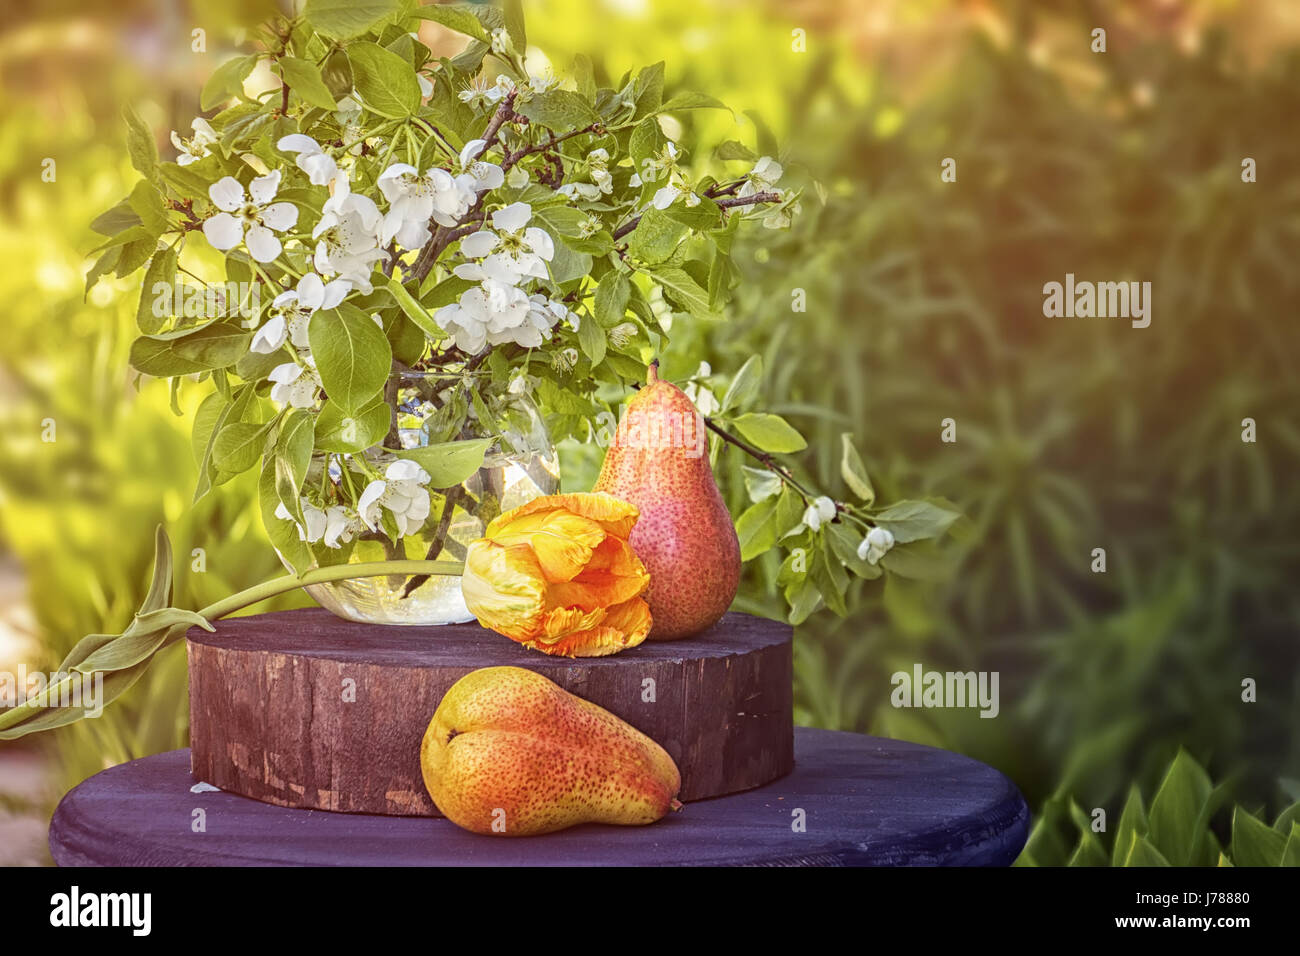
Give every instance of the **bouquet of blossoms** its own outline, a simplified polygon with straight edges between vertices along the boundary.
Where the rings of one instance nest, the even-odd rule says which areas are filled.
[[[170,608],[170,553],[161,531],[154,588],[128,633],[83,640],[63,669],[112,672],[123,690],[156,651],[194,626],[294,586],[354,588],[311,593],[337,613],[368,620],[464,620],[459,576],[468,546],[503,512],[558,489],[553,442],[570,437],[592,442],[616,403],[666,349],[670,321],[717,320],[740,277],[731,255],[738,232],[749,224],[781,229],[798,209],[799,194],[781,187],[781,164],[733,142],[718,150],[719,161],[744,165],[722,178],[696,172],[688,146],[665,135],[664,115],[726,107],[700,92],[665,96],[662,62],[602,86],[590,61],[579,55],[563,78],[530,74],[520,4],[419,6],[414,0],[307,0],[301,12],[253,31],[254,50],[219,66],[201,92],[205,117],[173,136],[174,159],[160,159],[152,131],[128,108],[128,148],[141,179],[129,195],[92,224],[106,239],[86,280],[144,272],[131,364],[142,374],[171,380],[174,408],[182,380],[210,384],[193,426],[201,463],[196,498],[247,469],[259,468],[261,515],[273,545],[294,572],[196,613]],[[712,437],[754,457],[745,482],[751,505],[735,522],[743,561],[780,546],[788,550],[779,578],[796,624],[823,603],[842,614],[848,573],[869,579],[916,562],[901,545],[941,535],[958,516],[943,501],[904,501],[880,508],[858,452],[845,434],[841,474],[852,501],[821,494],[775,456],[804,449],[804,438],[780,416],[752,409],[764,373],[756,356],[735,373],[720,400],[700,382],[686,386]],[[417,35],[425,19],[466,36],[463,53],[436,60]],[[76,717],[15,711],[4,716],[0,734],[10,736]],[[244,83],[260,65],[277,80],[252,96]]]

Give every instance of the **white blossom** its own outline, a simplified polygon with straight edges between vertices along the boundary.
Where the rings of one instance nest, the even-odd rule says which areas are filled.
[[[308,348],[308,326],[311,316],[318,310],[335,308],[352,289],[347,279],[336,279],[326,284],[316,273],[307,273],[298,283],[296,289],[283,291],[272,301],[272,316],[254,335],[250,348],[255,353],[270,354],[281,348],[287,338],[297,349]]]
[[[219,143],[219,138],[210,123],[202,117],[196,117],[192,123],[192,137],[182,138],[174,129],[170,135],[171,142],[178,151],[177,163],[182,166],[186,166],[210,155],[210,147]]]
[[[284,136],[276,144],[279,150],[298,154],[296,165],[307,174],[312,185],[325,186],[333,184],[339,177],[340,171],[334,159],[326,153],[317,141],[304,134],[297,133]]]
[[[466,257],[483,261],[458,265],[454,271],[459,277],[478,281],[490,279],[513,284],[526,277],[547,278],[547,264],[554,256],[554,244],[549,234],[540,228],[528,226],[533,214],[528,203],[515,203],[493,212],[492,223],[495,230],[482,229],[461,240],[461,251]]]
[[[323,540],[326,546],[332,549],[337,549],[349,542],[360,532],[363,526],[360,516],[354,509],[341,505],[332,505],[326,511],[326,523],[323,535]]]
[[[857,554],[860,559],[868,561],[871,565],[876,565],[879,561],[895,544],[895,539],[892,533],[887,528],[875,527],[870,530],[857,549]]]
[[[327,514],[304,497],[299,500],[306,526],[297,523],[293,516],[282,502],[277,506],[274,513],[276,517],[282,520],[294,520],[297,528],[300,540],[314,543],[321,540],[326,533],[327,523]]]
[[[426,486],[431,479],[428,473],[415,462],[407,459],[398,459],[387,466],[384,479],[377,479],[369,483],[360,497],[357,508],[361,521],[373,531],[379,528],[382,507],[391,513],[400,534],[404,536],[418,532],[430,513],[430,497]]]
[[[505,182],[505,175],[498,165],[479,159],[487,144],[485,139],[474,139],[467,142],[459,155],[459,163],[456,181],[464,189],[473,193],[470,197],[471,202],[476,198],[478,192],[499,188]],[[444,225],[453,225],[456,223],[444,223]]]
[[[831,498],[824,496],[819,496],[808,507],[803,516],[803,524],[813,531],[817,531],[823,523],[831,521],[836,516],[837,510],[835,503]]]
[[[763,156],[756,163],[737,193],[741,197],[751,196],[763,192],[772,191],[775,184],[781,177],[783,173],[783,167],[769,156]]]
[[[261,263],[272,262],[282,251],[281,241],[273,234],[292,228],[298,221],[298,208],[289,202],[274,202],[282,176],[277,169],[268,175],[255,178],[250,182],[247,195],[239,181],[230,176],[225,176],[209,188],[209,197],[221,212],[204,221],[203,232],[214,248],[225,252],[243,241],[251,257]]]
[[[273,383],[270,393],[271,401],[297,408],[312,408],[315,404],[317,394],[321,386],[320,379],[314,368],[308,368],[293,362],[278,365],[267,377]]]
[[[370,279],[374,262],[387,259],[387,254],[379,248],[383,218],[373,200],[351,191],[346,179],[337,181],[334,193],[322,208],[322,215],[313,232],[313,239],[317,240],[314,261],[316,270],[325,275],[340,275],[365,295],[374,291]]]

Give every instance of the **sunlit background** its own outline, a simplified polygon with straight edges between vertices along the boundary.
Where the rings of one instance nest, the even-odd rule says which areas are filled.
[[[815,440],[796,464],[828,488],[838,488],[840,432],[854,431],[881,497],[946,495],[970,517],[944,549],[951,571],[942,581],[854,582],[845,620],[823,611],[796,630],[797,722],[905,738],[965,752],[1007,772],[1037,811],[1060,794],[1115,812],[1132,782],[1149,794],[1180,744],[1221,780],[1237,772],[1236,799],[1270,813],[1300,798],[1300,546],[1300,332],[1300,140],[1300,6],[1291,1],[989,2],[946,0],[526,0],[532,67],[563,73],[577,53],[589,54],[612,83],[627,69],[664,58],[670,87],[707,90],[737,111],[681,114],[699,138],[698,158],[730,138],[779,157],[806,195],[792,231],[757,230],[740,256],[745,281],[725,320],[709,328],[676,323],[664,373],[682,379],[708,361],[720,387],[751,353],[765,356],[765,401]],[[207,572],[178,574],[176,604],[195,608],[280,571],[253,506],[255,475],[244,475],[190,507],[196,473],[187,418],[171,414],[165,384],[128,373],[139,278],[103,281],[82,300],[93,218],[134,185],[119,111],[134,102],[169,157],[168,130],[189,128],[202,83],[269,3],[54,0],[0,11],[0,670],[51,669],[83,633],[121,631],[144,592],[156,523],[166,523],[179,555],[204,547]],[[184,650],[173,646],[105,717],[0,749],[0,863],[48,863],[44,829],[58,796],[104,766],[188,744]],[[983,721],[974,710],[894,710],[889,675],[917,661],[929,669],[1001,671],[1001,716]],[[1151,280],[1152,325],[1139,331],[1121,320],[1044,318],[1041,285],[1072,272],[1088,280]],[[775,554],[750,565],[738,607],[779,617]],[[565,487],[588,488],[598,454],[565,448]],[[737,514],[744,503],[739,461],[724,456],[720,477]],[[430,23],[422,36],[438,52],[455,52],[461,42]],[[1240,701],[1244,677],[1259,681],[1258,703]],[[1107,54],[1089,50],[1095,26],[1107,28]],[[944,157],[957,159],[957,182],[939,181]],[[1256,160],[1258,183],[1241,182],[1242,158]],[[942,419],[956,420],[957,443],[940,442]],[[1107,549],[1107,574],[1089,570],[1097,547]],[[1245,417],[1257,421],[1258,442],[1240,441]],[[204,393],[198,386],[180,396],[188,414]],[[807,312],[791,312],[795,288],[807,291]],[[206,52],[193,52],[194,29],[206,30]]]

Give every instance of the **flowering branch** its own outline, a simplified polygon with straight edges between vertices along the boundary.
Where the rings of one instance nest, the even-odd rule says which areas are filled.
[[[723,198],[716,200],[718,206],[723,209],[747,206],[755,204],[780,202],[782,197],[777,192],[762,192],[744,197]],[[642,216],[638,215],[620,227],[612,234],[615,241],[624,237],[636,229],[641,220]]]

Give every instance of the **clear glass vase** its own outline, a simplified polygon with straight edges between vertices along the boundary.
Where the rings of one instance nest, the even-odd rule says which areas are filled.
[[[362,531],[351,544],[345,558],[348,563],[390,560],[438,560],[463,562],[467,546],[482,535],[487,523],[499,514],[543,495],[555,493],[559,486],[558,456],[535,404],[525,395],[510,395],[496,411],[500,414],[503,435],[495,439],[478,471],[458,487],[432,491],[429,515],[420,529],[394,542],[383,532]],[[397,574],[318,584],[305,589],[321,605],[342,618],[359,622],[398,625],[437,625],[474,620],[463,601],[459,575],[412,576]],[[442,411],[466,400],[461,377],[439,372],[410,372],[394,375],[388,391],[389,404],[397,409],[397,435],[404,449],[450,440],[484,437],[471,409],[467,425],[455,436],[445,436]],[[334,557],[317,549],[318,557]]]

